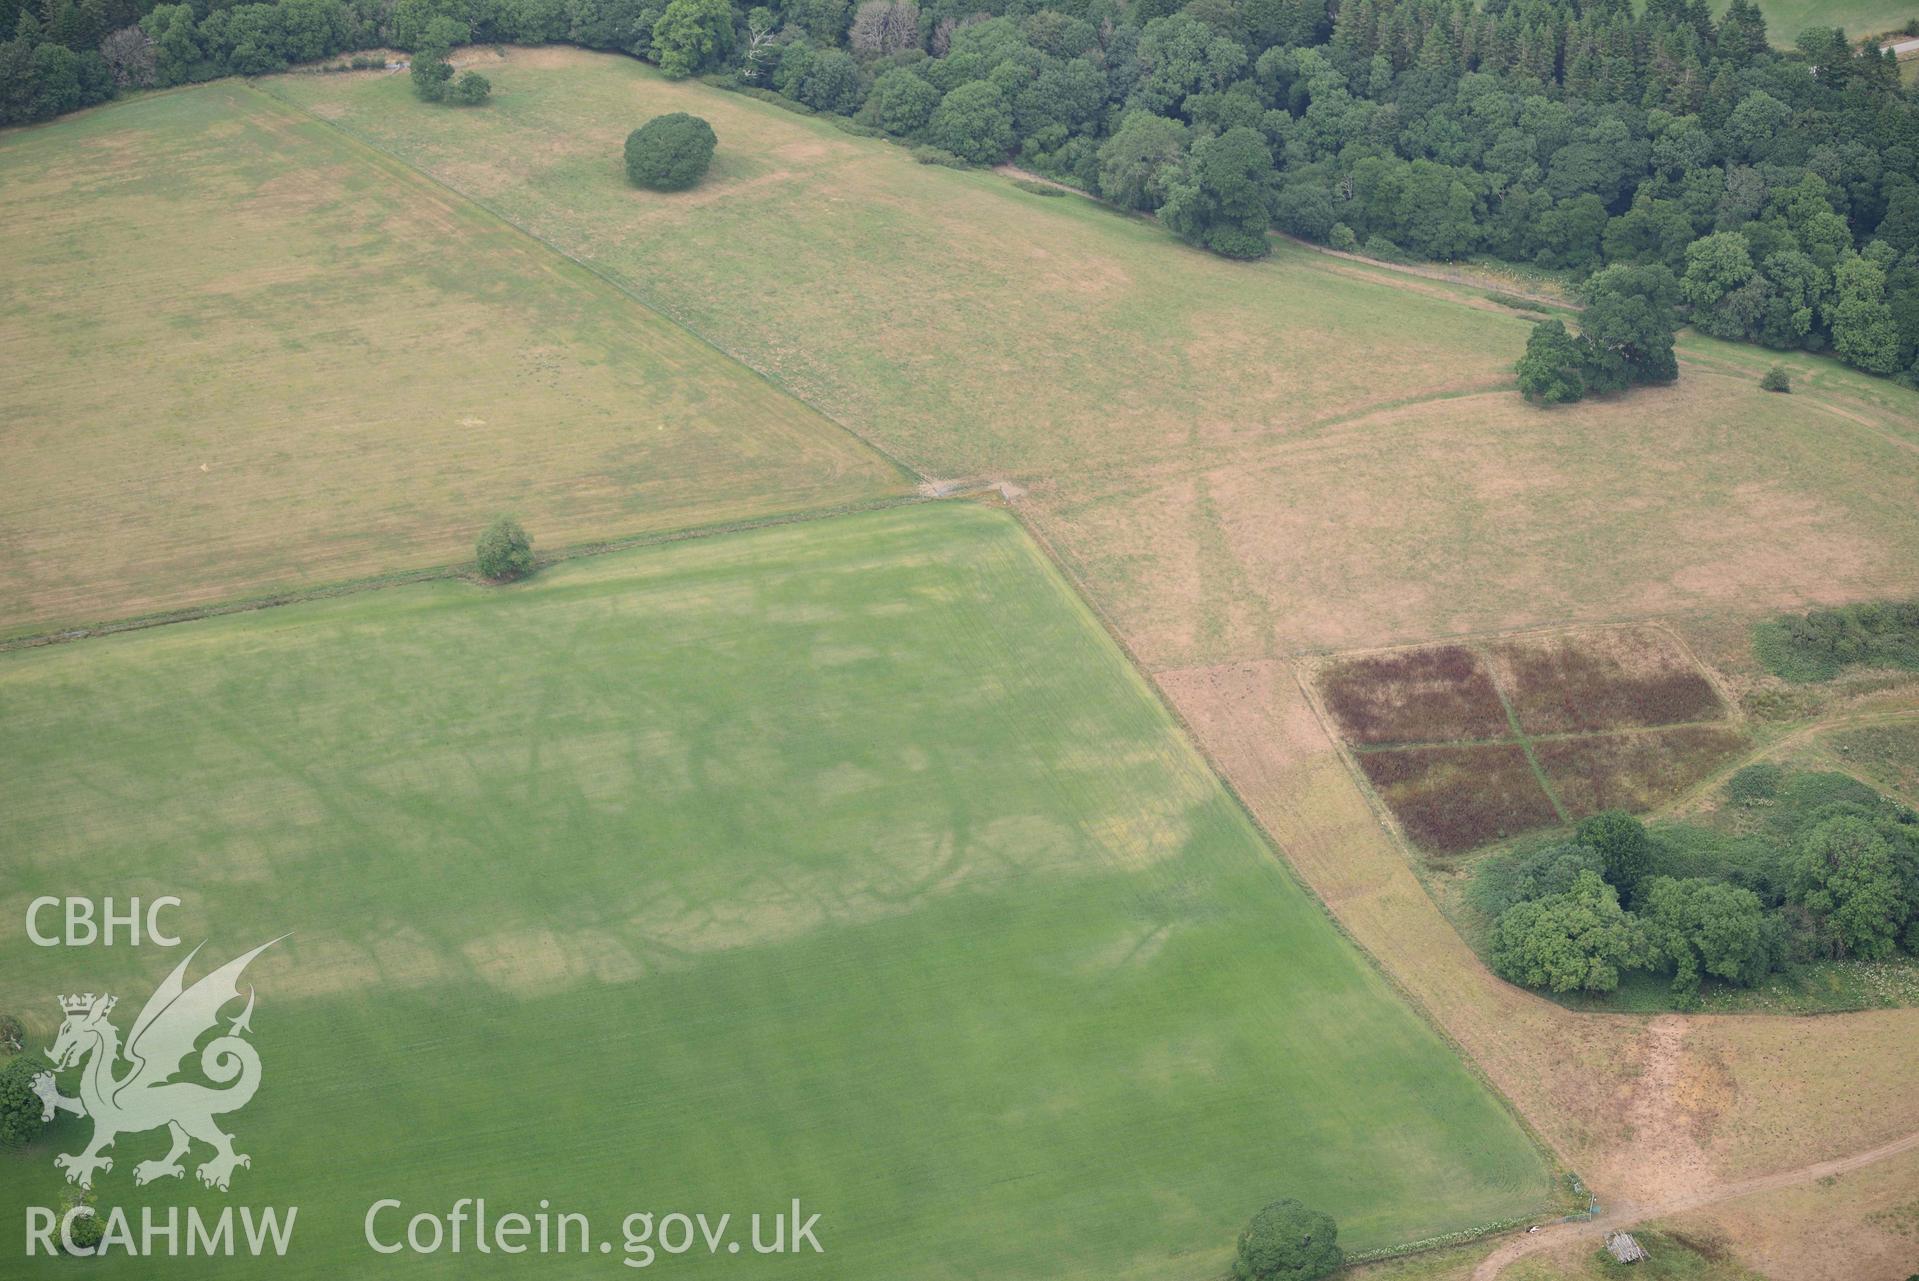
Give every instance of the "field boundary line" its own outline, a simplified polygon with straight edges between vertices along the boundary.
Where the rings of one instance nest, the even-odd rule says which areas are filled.
[[[1041,553],[1089,611],[1176,726],[1183,738],[1255,833],[1271,859],[1395,995],[1429,1028],[1514,1122],[1546,1163],[1550,1186],[1557,1190],[1561,1175],[1573,1173],[1560,1156],[1464,1046],[1439,1020],[1434,1012],[1342,921],[1330,903],[1312,886],[1206,745],[1196,728],[1170,698],[1151,667],[1143,661],[1084,582],[1076,567],[1059,551],[1020,502],[1002,495],[1003,502]],[[1511,1225],[1504,1221],[1463,1230],[1467,1235],[1430,1242],[1416,1241],[1388,1248],[1378,1258],[1398,1257],[1494,1236]],[[1337,738],[1327,729],[1322,712],[1302,683],[1301,688],[1350,778],[1358,773]],[[1238,661],[1281,666],[1296,684],[1300,684],[1294,661],[1281,656]],[[1550,1200],[1537,1211],[1510,1222],[1532,1222],[1553,1208]],[[1369,791],[1360,787],[1362,802],[1377,818],[1380,814]],[[1395,830],[1392,836],[1403,860],[1406,851]],[[1206,668],[1164,668],[1165,673]]]
[[[797,393],[780,378],[712,339],[697,327],[641,295],[623,275],[571,253],[489,203],[455,187],[395,153],[296,103],[260,87],[250,76],[240,81],[246,90],[296,118],[309,120],[332,130],[353,145],[363,149],[463,203],[481,211],[555,255],[588,272],[636,304],[693,337],[723,357],[753,373],[771,387],[837,427],[916,484],[930,484],[932,478],[871,438]]]
[[[1680,631],[1663,620],[1656,620],[1649,625],[1665,634],[1704,677],[1727,708],[1729,721],[1737,725],[1744,727],[1750,719],[1721,672],[1704,661]]]
[[[1489,682],[1500,703],[1508,724],[1521,749],[1538,784],[1548,799],[1561,825],[1569,825],[1570,821],[1558,793],[1548,778],[1539,760],[1531,738],[1520,724],[1508,693],[1502,685],[1493,655],[1481,646],[1475,649],[1484,662]]]
[[[310,587],[221,600],[202,605],[61,628],[0,637],[0,653],[42,648],[215,618],[419,584],[460,580],[483,583],[470,560],[330,582]],[[964,497],[976,491],[969,489],[940,494],[915,493],[864,502],[566,545],[556,550],[536,553],[535,570],[571,561],[655,546],[918,505]]]
[[[1467,644],[1506,638],[1548,634],[1584,628],[1616,628],[1667,623],[1673,620],[1708,619],[1727,615],[1727,608],[1706,605],[1653,612],[1631,612],[1601,615],[1591,618],[1529,624],[1510,629],[1470,628],[1431,634],[1421,638],[1389,640],[1376,645],[1342,648],[1325,645],[1308,645],[1275,653],[1230,655],[1213,662],[1187,663],[1166,671],[1202,671],[1225,664],[1274,657],[1302,659],[1354,657],[1407,650],[1447,641]],[[1847,598],[1852,601],[1869,601],[1895,595],[1910,595],[1910,580],[1890,580],[1861,589],[1868,594]],[[1803,597],[1789,604],[1770,604],[1763,607],[1769,616],[1809,609],[1832,607],[1829,603]]]
[[[1667,722],[1657,724],[1617,726],[1587,730],[1561,730],[1516,737],[1397,741],[1350,745],[1352,750],[1358,756],[1394,751],[1450,747],[1519,745],[1522,741],[1553,742],[1593,738],[1619,737],[1681,729],[1726,728],[1736,723],[1729,719]]]
[[[1089,498],[1113,498],[1144,495],[1180,481],[1205,477],[1218,472],[1270,468],[1297,461],[1299,455],[1354,447],[1373,434],[1417,426],[1397,421],[1375,421],[1405,410],[1442,403],[1502,396],[1513,390],[1507,382],[1444,390],[1379,402],[1304,422],[1278,436],[1235,443],[1201,445],[1187,452],[1175,445],[1149,457],[1144,465],[1130,468],[1124,463],[1075,467],[1071,474],[1085,485]]]

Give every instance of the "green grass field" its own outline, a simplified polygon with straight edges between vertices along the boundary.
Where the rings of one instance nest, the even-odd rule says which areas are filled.
[[[1809,27],[1841,27],[1855,40],[1871,35],[1898,30],[1909,20],[1919,16],[1919,6],[1912,0],[1759,0],[1772,44],[1789,47],[1799,33]],[[1712,0],[1714,14],[1723,14],[1729,0]]]
[[[1051,200],[1015,189],[1004,175],[916,165],[904,149],[693,82],[671,82],[627,57],[547,49],[469,52],[496,87],[484,112],[436,111],[413,100],[402,78],[376,75],[278,76],[264,85],[624,280],[641,295],[931,475],[1012,480],[1028,492],[1023,506],[1151,671],[1420,640],[1462,632],[1890,594],[1919,560],[1919,515],[1909,500],[1914,394],[1810,357],[1794,357],[1795,394],[1765,394],[1756,381],[1774,353],[1687,340],[1680,385],[1543,413],[1516,395],[1512,370],[1529,325],[1472,287],[1418,278],[1284,244],[1269,263],[1232,263],[1180,245],[1157,226],[1075,197]],[[675,109],[708,117],[721,139],[711,175],[694,191],[666,198],[630,188],[619,170],[620,138],[639,121]]]
[[[837,427],[585,270],[342,134],[235,81],[151,96],[0,137],[0,218],[8,226],[7,269],[0,281],[0,437],[9,476],[0,503],[0,633],[107,619],[461,560],[496,511],[516,511],[546,548],[870,501],[909,488],[903,475]]]
[[[757,1275],[880,1278],[1210,1277],[1223,1268],[1235,1232],[1265,1199],[1295,1193],[1334,1213],[1354,1249],[1407,1241],[1535,1209],[1550,1195],[1544,1162],[1512,1119],[1292,880],[1085,608],[1005,513],[946,503],[837,518],[568,562],[512,589],[435,582],[0,657],[0,917],[16,922],[37,893],[180,894],[182,934],[220,959],[291,930],[254,968],[266,1087],[230,1124],[253,1159],[230,1200],[303,1207],[286,1276],[367,1275],[359,1217],[381,1195],[440,1211],[462,1194],[527,1209],[542,1196],[611,1225],[627,1209],[752,1212],[798,1197],[821,1214],[825,1256],[735,1269]],[[0,1009],[19,1009],[42,1046],[57,1022],[56,991],[112,989],[135,1007],[178,957],[160,948],[36,950],[13,927],[0,936]],[[61,1124],[54,1144],[0,1160],[0,1201],[54,1205],[52,1157],[81,1127]],[[102,1203],[123,1202],[150,1137],[123,1139]],[[540,1275],[616,1275],[615,1263],[549,1258]],[[475,1276],[475,1258],[441,1255],[408,1271]],[[7,1215],[0,1257],[19,1257],[19,1216]],[[191,1276],[247,1275],[244,1265],[194,1263]]]
[[[1841,763],[1865,777],[1881,790],[1902,798],[1919,798],[1919,720],[1900,724],[1868,726],[1834,732],[1825,737],[1824,743]]]

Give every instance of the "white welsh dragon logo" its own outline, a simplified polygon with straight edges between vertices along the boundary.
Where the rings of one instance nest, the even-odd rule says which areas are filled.
[[[221,1008],[239,997],[238,978],[247,965],[278,938],[236,958],[187,988],[183,977],[198,947],[160,984],[135,1021],[123,1050],[109,1015],[118,999],[104,994],[60,998],[66,1018],[48,1055],[59,1072],[90,1058],[83,1071],[77,1100],[60,1095],[49,1072],[34,1081],[49,1121],[58,1109],[92,1118],[95,1126],[91,1141],[82,1152],[54,1157],[69,1182],[91,1188],[95,1170],[112,1171],[113,1160],[100,1154],[120,1136],[167,1126],[172,1146],[163,1159],[139,1162],[134,1171],[136,1185],[185,1174],[180,1161],[195,1139],[211,1146],[215,1155],[196,1170],[201,1183],[226,1191],[235,1167],[251,1165],[250,1158],[233,1150],[232,1137],[215,1125],[214,1117],[245,1107],[258,1089],[261,1072],[258,1052],[241,1035],[249,1031],[254,999],[249,987],[245,1010],[199,1052],[200,1072],[223,1089],[175,1079],[203,1034],[217,1025]],[[132,1067],[121,1076],[115,1073],[122,1056]]]

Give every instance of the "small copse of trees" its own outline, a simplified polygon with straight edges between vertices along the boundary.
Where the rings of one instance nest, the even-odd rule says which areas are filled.
[[[1637,385],[1671,383],[1678,374],[1673,338],[1680,322],[1676,309],[1680,284],[1666,267],[1615,265],[1594,273],[1581,288],[1586,301],[1576,336],[1558,319],[1537,322],[1517,367],[1521,393],[1536,404],[1557,404],[1578,401],[1590,393],[1615,393]]]
[[[1727,796],[1755,817],[1759,829],[1735,834],[1681,825],[1653,833],[1624,812],[1600,813],[1579,826],[1572,841],[1500,854],[1482,863],[1467,897],[1494,922],[1488,946],[1492,968],[1513,982],[1558,993],[1614,991],[1633,970],[1668,976],[1675,1001],[1691,1005],[1707,980],[1750,988],[1778,969],[1821,959],[1887,960],[1902,949],[1919,954],[1919,816],[1845,775],[1785,774],[1772,765],[1755,765],[1733,776]]]
[[[628,178],[634,185],[658,191],[676,191],[688,189],[698,183],[708,170],[717,144],[716,134],[704,119],[686,113],[676,112],[657,117],[630,133],[625,144],[625,165]]]
[[[535,565],[531,539],[518,521],[506,516],[499,516],[483,532],[476,543],[476,559],[479,571],[483,577],[496,582],[510,581],[523,577],[532,571]]]
[[[1869,602],[1787,616],[1760,624],[1754,631],[1755,654],[1773,674],[1796,684],[1831,680],[1852,666],[1885,667],[1919,671],[1919,600],[1899,602]]]
[[[1337,1243],[1337,1224],[1330,1215],[1311,1209],[1295,1199],[1280,1199],[1263,1206],[1239,1236],[1233,1268],[1235,1281],[1316,1281],[1337,1271],[1343,1263],[1343,1252]]]

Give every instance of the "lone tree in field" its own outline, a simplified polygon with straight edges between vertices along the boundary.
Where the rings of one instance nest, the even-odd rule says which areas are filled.
[[[1771,392],[1790,393],[1791,389],[1790,375],[1785,366],[1774,364],[1761,376],[1760,385],[1762,389]]]
[[[493,581],[508,581],[522,577],[532,570],[534,563],[530,537],[518,522],[509,517],[502,516],[495,519],[480,536],[476,549],[478,566],[483,576]]]
[[[25,1036],[24,1026],[19,1018],[10,1014],[0,1015],[0,1052],[17,1053],[22,1050]]]
[[[686,190],[696,184],[707,172],[716,147],[716,134],[704,119],[680,112],[658,116],[630,134],[625,143],[625,164],[628,177],[636,185],[660,191]]]
[[[1260,1209],[1239,1237],[1233,1272],[1238,1281],[1312,1281],[1329,1275],[1342,1265],[1343,1253],[1336,1243],[1337,1225],[1330,1215],[1310,1209],[1295,1199],[1280,1199]]]

